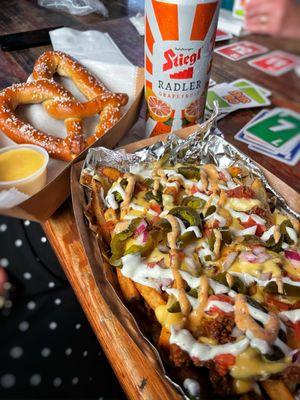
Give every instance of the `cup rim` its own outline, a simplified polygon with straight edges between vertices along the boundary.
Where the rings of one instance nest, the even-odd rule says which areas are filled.
[[[32,179],[42,173],[45,168],[47,167],[49,160],[49,155],[47,151],[43,148],[39,146],[30,144],[17,144],[15,145],[7,146],[0,149],[0,154],[5,152],[7,151],[14,150],[22,148],[30,148],[38,152],[43,154],[45,158],[45,160],[41,168],[40,168],[32,174],[24,178],[16,180],[10,181],[1,181],[0,179],[0,184],[2,187],[5,186],[11,186],[26,182]]]

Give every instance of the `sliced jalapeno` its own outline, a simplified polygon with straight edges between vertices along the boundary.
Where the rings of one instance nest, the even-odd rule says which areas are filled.
[[[199,288],[194,288],[192,289],[188,292],[187,293],[188,295],[197,299],[198,297],[198,292]]]
[[[285,283],[283,283],[283,294],[287,296],[295,296],[295,297],[300,295],[300,292],[299,287],[295,286]],[[278,286],[276,282],[274,281],[270,282],[269,282],[263,289],[265,293],[274,294],[272,295],[277,295],[281,294],[278,290]]]
[[[249,296],[245,296],[247,297],[247,303],[252,306],[266,313],[267,313],[267,310],[259,303],[255,300]]]
[[[189,179],[195,179],[199,180],[200,178],[200,171],[197,167],[193,166],[183,166],[178,168],[178,172],[186,178]]]
[[[283,237],[283,241],[289,244],[293,244],[293,241],[289,235],[286,229],[287,227],[292,228],[293,228],[293,226],[290,220],[284,220],[280,225],[279,230]]]
[[[212,205],[210,206],[209,206],[205,214],[205,217],[207,217],[211,215],[216,212],[216,206]]]
[[[216,237],[213,231],[212,234],[209,236],[208,241],[209,247],[211,251],[214,251],[214,246],[216,241]]]
[[[149,201],[154,200],[159,204],[163,203],[162,202],[162,193],[161,191],[157,191],[157,193],[155,194],[151,191],[147,191],[149,192],[146,192],[145,196],[145,200]]]
[[[247,289],[245,285],[242,281],[242,280],[237,277],[233,275],[232,274],[233,283],[231,287],[231,289],[232,289],[238,293],[245,294],[247,293]]]
[[[263,359],[264,358],[268,361],[277,361],[283,359],[285,356],[281,349],[279,347],[272,345],[269,353],[263,355]]]
[[[201,225],[201,220],[200,216],[194,209],[190,207],[178,206],[179,207],[175,207],[169,211],[169,215],[170,214],[177,217],[182,220],[185,225],[190,226],[197,226]]]
[[[215,280],[219,283],[223,285],[228,287],[228,283],[226,277],[226,272],[222,272],[212,278]]]
[[[221,228],[220,231],[222,235],[222,240],[225,244],[229,244],[232,243],[232,236],[230,231],[228,227],[226,226],[225,226]]]
[[[127,229],[113,236],[113,237],[110,244],[112,256],[110,260],[111,264],[117,266],[121,265],[122,264],[117,261],[123,256],[124,252],[124,248],[126,243],[126,240],[132,236],[133,235],[136,228],[141,221],[141,218],[136,218],[131,222]]]
[[[201,209],[205,206],[206,202],[206,201],[198,197],[194,196],[188,196],[183,199],[182,204],[184,206],[186,206],[190,207],[194,209]]]
[[[181,310],[180,303],[177,301],[171,305],[167,310],[168,312],[173,313],[177,313],[181,312]]]
[[[281,235],[281,236],[278,242],[276,244],[275,241],[273,234],[264,244],[268,249],[274,252],[278,252],[282,251],[282,246],[284,239],[284,235]]]

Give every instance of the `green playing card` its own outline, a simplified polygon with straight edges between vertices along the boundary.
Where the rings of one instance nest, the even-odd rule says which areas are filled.
[[[255,87],[245,87],[241,90],[245,93],[252,99],[256,101],[257,101],[257,103],[261,105],[265,105],[269,104],[269,102],[267,98],[262,95]]]
[[[207,99],[206,105],[212,110],[214,109],[214,104],[213,106],[214,101],[217,101],[219,105],[219,108],[230,108],[230,105],[223,99],[219,96],[212,90],[208,90]]]
[[[261,119],[246,128],[245,132],[250,135],[255,137],[262,141],[271,145],[278,149],[286,145],[291,141],[297,140],[297,137],[300,137],[300,115],[290,110],[284,109],[286,110],[275,110],[271,115]]]

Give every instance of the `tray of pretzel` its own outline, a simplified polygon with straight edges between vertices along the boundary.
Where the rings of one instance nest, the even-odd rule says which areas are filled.
[[[203,141],[193,135],[184,142],[173,136],[164,143],[156,139],[147,142],[137,143],[128,147],[128,152],[113,151],[102,148],[90,150],[79,175],[73,174],[72,195],[77,226],[101,295],[114,311],[119,301],[128,309],[119,308],[116,317],[145,354],[151,368],[158,370],[162,360],[165,369],[160,374],[167,376],[166,385],[174,384],[180,397],[205,399],[292,400],[299,393],[300,377],[300,229],[299,216],[272,187],[255,164],[217,135],[212,134]],[[113,290],[105,298],[108,284]],[[149,340],[154,352],[149,356]],[[99,268],[103,277],[97,279]]]
[[[98,142],[112,148],[128,130],[137,118],[142,89],[142,71],[135,67],[134,95],[125,93],[119,93],[109,90],[109,79],[105,78],[105,85],[100,78],[80,63],[67,54],[59,51],[47,51],[36,60],[32,73],[27,82],[15,84],[2,90],[0,94],[0,208],[4,213],[25,218],[43,220],[51,215],[58,205],[58,199],[52,207],[50,203],[47,212],[40,213],[34,210],[30,198],[40,192],[54,180],[63,180],[61,175],[66,173],[68,166],[87,149]],[[63,201],[69,193],[65,187],[59,201]],[[23,211],[13,210],[15,205],[21,207]],[[109,66],[106,74],[110,76]],[[51,187],[51,191],[59,189]]]

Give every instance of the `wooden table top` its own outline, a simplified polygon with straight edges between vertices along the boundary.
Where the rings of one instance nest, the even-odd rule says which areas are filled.
[[[0,34],[4,34],[62,25],[82,29],[98,29],[109,33],[130,61],[137,65],[142,66],[143,62],[143,41],[127,18],[115,19],[107,21],[95,14],[83,17],[77,17],[55,12],[38,7],[35,0],[1,0]],[[74,272],[78,266],[83,269],[87,264],[87,259],[77,233],[70,199],[44,224],[44,229],[81,304],[95,330],[99,327],[90,311],[89,299],[81,292],[74,279]],[[229,82],[238,78],[247,78],[271,90],[273,94],[272,101],[274,106],[288,107],[300,112],[300,80],[293,71],[278,78],[271,77],[248,66],[247,61],[232,62],[215,53],[212,74],[212,78],[218,82]],[[291,167],[259,154],[248,150],[247,146],[234,140],[233,135],[254,116],[258,110],[253,109],[236,112],[220,121],[219,126],[228,140],[238,147],[293,188],[300,193],[300,166]],[[50,45],[7,53],[1,51],[0,62],[0,89],[17,82],[26,80],[31,71],[35,60],[42,52],[50,48]],[[127,359],[121,359],[116,363],[109,349],[103,344],[104,336],[114,334],[106,329],[96,333],[119,380],[129,398],[152,398],[146,388],[143,396],[144,385],[141,381],[141,388],[136,382],[131,384],[130,379],[124,371],[123,365]],[[292,41],[280,40],[257,36],[247,36],[248,39],[267,46],[270,50],[277,49],[284,49],[300,55],[300,44]],[[136,0],[134,11],[138,10],[139,5],[143,1]],[[113,14],[115,9],[112,5],[111,10]],[[123,3],[111,1],[111,3]]]

